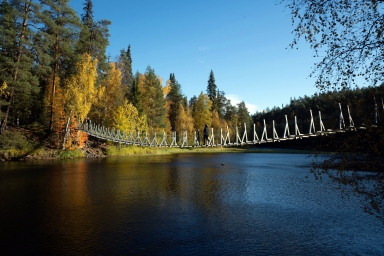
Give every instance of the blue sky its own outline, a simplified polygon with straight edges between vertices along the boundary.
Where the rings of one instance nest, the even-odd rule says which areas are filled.
[[[166,81],[169,77],[170,73],[174,73],[176,78],[181,85],[183,92],[188,98],[206,91],[210,70],[213,70],[218,88],[226,93],[227,98],[231,99],[233,104],[244,100],[251,114],[259,110],[287,104],[291,98],[314,94],[317,90],[314,85],[314,79],[309,77],[314,63],[319,60],[313,58],[313,52],[305,42],[301,42],[298,50],[286,50],[293,37],[290,13],[284,6],[273,0],[262,1],[252,0],[187,0],[183,1],[173,0],[135,0],[131,1],[111,0],[93,0],[95,19],[107,19],[111,21],[108,53],[114,61],[122,49],[126,49],[130,43],[133,62],[133,72],[144,72],[148,64]],[[70,5],[81,15],[84,0],[71,0]]]

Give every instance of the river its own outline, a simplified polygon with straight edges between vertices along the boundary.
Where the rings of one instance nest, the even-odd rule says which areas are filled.
[[[336,184],[325,177],[322,181],[316,180],[309,171],[311,160],[306,154],[241,153],[216,153],[212,154],[182,154],[155,156],[148,156],[42,162],[12,162],[0,163],[0,251],[2,255],[384,255],[384,222],[362,210],[362,198],[343,195]]]

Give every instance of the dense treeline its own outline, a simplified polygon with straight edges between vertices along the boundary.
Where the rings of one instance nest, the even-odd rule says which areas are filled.
[[[289,104],[283,106],[256,112],[252,117],[254,123],[258,125],[263,125],[264,118],[267,124],[275,120],[278,125],[285,125],[285,114],[291,124],[296,116],[300,123],[304,123],[309,127],[310,114],[309,110],[312,110],[314,118],[318,120],[319,111],[321,111],[322,119],[327,129],[337,129],[338,127],[340,109],[339,104],[340,102],[342,109],[345,122],[349,127],[349,118],[347,108],[348,105],[355,126],[361,126],[364,124],[375,124],[375,109],[377,106],[378,112],[377,122],[384,121],[384,116],[381,114],[383,110],[384,84],[377,87],[373,87],[350,89],[344,89],[340,91],[330,91],[318,94],[316,93],[312,96],[307,96],[291,99]]]
[[[384,131],[383,127],[384,121],[384,83],[381,86],[364,88],[348,89],[344,89],[340,91],[332,91],[314,95],[310,97],[306,96],[295,99],[291,99],[291,103],[281,107],[283,108],[276,107],[259,112],[252,116],[254,122],[256,123],[260,130],[263,126],[263,120],[266,120],[268,129],[271,129],[271,123],[275,119],[278,134],[282,134],[285,127],[285,115],[287,116],[291,133],[294,131],[294,117],[296,116],[299,121],[298,125],[301,133],[308,133],[310,124],[310,114],[309,110],[312,110],[317,131],[319,127],[318,111],[321,111],[322,119],[326,129],[339,129],[340,110],[339,103],[341,104],[346,129],[352,124],[350,124],[347,106],[349,106],[353,126],[357,128],[365,127],[354,132],[340,133],[336,136],[333,136],[300,141],[293,141],[285,145],[298,147],[315,149],[320,151],[325,150],[340,153],[338,154],[331,154],[322,167],[333,169],[344,170],[356,169],[357,170],[375,170],[382,171],[384,164],[383,152],[384,144]]]
[[[78,121],[84,122],[87,118],[96,123],[128,132],[133,131],[190,131],[201,129],[206,124],[214,128],[229,126],[234,127],[245,122],[251,123],[251,118],[243,101],[235,107],[225,96],[225,93],[217,88],[213,71],[210,72],[206,93],[201,92],[199,96],[194,96],[189,100],[183,95],[181,86],[172,72],[163,87],[163,80],[150,65],[144,73],[132,72],[131,46],[122,50],[114,63],[106,58],[106,48],[108,44],[110,20],[94,20],[92,0],[84,0],[83,13],[79,16],[69,5],[69,0],[3,0],[0,5],[0,103],[1,133],[10,125],[20,125],[39,124],[46,128],[47,134],[63,135],[63,130],[69,120],[73,126]]]

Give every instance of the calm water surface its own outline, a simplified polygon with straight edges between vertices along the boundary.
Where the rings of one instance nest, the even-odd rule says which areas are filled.
[[[91,160],[75,160],[62,162],[16,163],[0,163],[0,255],[7,255],[384,255],[384,225],[382,221],[363,212],[360,197],[343,197],[337,185],[328,180],[316,181],[309,171],[310,158],[300,154],[236,154],[191,154],[114,158]]]

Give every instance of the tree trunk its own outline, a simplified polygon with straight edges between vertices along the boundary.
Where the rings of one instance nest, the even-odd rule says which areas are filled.
[[[17,55],[16,68],[14,72],[13,81],[16,82],[18,77],[18,65],[20,62],[22,54],[22,45],[23,47],[22,41],[25,37],[25,33],[27,26],[28,17],[30,9],[31,1],[33,0],[31,0],[27,3],[25,3],[25,5],[22,29],[19,38]],[[6,129],[11,103],[14,95],[15,85],[13,85],[10,93],[9,100],[5,114],[2,123],[1,122],[0,133],[1,133]]]
[[[59,36],[60,35],[56,34],[55,57],[55,65],[53,73],[52,89],[51,102],[51,107],[50,120],[49,131],[51,132],[53,131],[53,127],[54,121],[53,123],[54,115],[54,105],[55,101],[56,79],[57,73],[59,69],[59,62],[58,58],[59,50]]]

